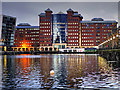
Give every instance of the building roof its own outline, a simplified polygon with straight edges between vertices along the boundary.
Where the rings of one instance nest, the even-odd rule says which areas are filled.
[[[60,11],[61,12],[56,13],[59,14],[64,14],[64,13]]]
[[[73,16],[75,16],[84,17],[80,15],[82,14],[74,13],[73,12]]]
[[[39,28],[39,26],[16,26],[16,28]]]
[[[88,20],[90,21],[79,21],[82,23],[118,23],[114,20],[108,21],[92,21]]]
[[[52,12],[52,10],[50,10],[49,8],[45,10],[45,12],[50,11],[48,12]]]
[[[16,26],[32,26],[28,23],[20,23]]]
[[[68,12],[69,11],[74,11],[70,8],[66,11]]]
[[[37,16],[45,16],[45,13],[41,13]]]
[[[17,19],[16,18],[15,16],[3,15],[1,16],[6,17],[13,18]]]
[[[94,18],[90,21],[104,21],[104,19],[100,18]]]

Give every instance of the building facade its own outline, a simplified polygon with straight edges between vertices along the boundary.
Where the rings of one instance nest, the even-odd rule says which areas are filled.
[[[11,48],[14,44],[14,36],[15,32],[16,18],[15,17],[4,15],[2,15],[2,28],[1,39],[3,51],[4,49],[5,51],[8,50],[8,51],[12,49]]]
[[[15,49],[19,49],[20,52],[20,50],[23,51],[24,51],[24,50],[27,51],[29,49],[31,48],[29,47],[39,47],[40,46],[39,39],[39,26],[31,26],[30,24],[26,23],[21,23],[17,25],[16,28],[15,33],[14,46],[18,48]],[[22,47],[25,49],[23,50],[21,48]]]
[[[117,24],[117,22],[115,21],[105,21],[104,19],[100,18],[94,18],[90,21],[82,21],[83,17],[76,11],[71,10],[73,9],[68,9],[66,14],[60,11],[60,12],[56,14],[51,14],[54,12],[48,8],[44,13],[39,14],[39,26],[32,26],[26,23],[17,24],[19,25],[17,26],[16,27],[15,38],[14,43],[15,47],[22,47],[22,51],[23,50],[25,50],[25,51],[31,48],[36,48],[40,50],[41,51],[57,51],[60,49],[65,49],[65,48],[69,49],[86,48],[98,48],[98,45],[103,42],[107,40],[107,38],[111,33],[116,32]],[[20,50],[21,48],[17,48],[15,49]]]
[[[40,35],[39,33],[40,37],[40,47],[46,47],[50,46],[51,49],[52,47],[55,51],[56,48],[60,49],[63,48],[79,48],[80,42],[79,36],[80,30],[79,32],[80,24],[80,20],[81,22],[83,18],[80,13],[79,15],[77,11],[73,11],[72,9],[68,9],[67,12],[67,14],[65,14],[62,12],[60,12],[56,14],[52,14],[52,10],[50,10],[49,7],[46,11],[45,9],[45,13],[41,13],[39,16],[39,23]]]
[[[67,39],[67,46],[70,48],[79,48],[80,44],[80,38],[79,40],[80,36],[80,31],[79,31],[81,27],[80,26],[80,20],[81,22],[83,18],[80,13],[79,15],[77,11],[73,11],[72,9],[68,9],[67,12],[67,36],[68,34]]]
[[[60,12],[56,14],[53,14],[53,43],[66,43],[67,41],[67,14],[62,13],[64,12]]]
[[[45,10],[45,13],[41,13],[39,16],[39,33],[40,31],[39,35],[40,37],[39,38],[40,46],[52,46],[53,35],[52,34],[53,30],[52,27],[53,29],[52,22],[53,22],[52,18],[53,20],[52,15],[52,11],[48,8],[49,9]]]
[[[110,35],[106,38],[108,39],[98,45],[99,49],[119,49],[120,47],[120,27],[118,27],[117,30],[113,29],[112,34],[108,34]]]
[[[106,40],[107,40],[108,35],[112,33],[114,31],[116,31],[117,27],[117,22],[115,21],[105,21],[101,18],[94,18],[90,21],[81,21],[81,47],[84,48],[97,48],[98,45]]]

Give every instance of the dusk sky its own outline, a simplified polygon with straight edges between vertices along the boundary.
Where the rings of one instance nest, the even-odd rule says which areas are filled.
[[[71,8],[75,11],[77,11],[83,16],[83,20],[91,20],[91,19],[96,17],[98,18],[102,18],[106,20],[117,20],[118,22],[118,3],[116,2],[3,2],[2,5],[2,13],[6,15],[13,16],[17,18],[17,24],[20,23],[30,23],[32,25],[39,25],[39,23],[38,14],[42,13],[48,8],[50,8],[53,12],[53,14],[58,13],[60,11],[64,12],[65,14],[67,9]]]

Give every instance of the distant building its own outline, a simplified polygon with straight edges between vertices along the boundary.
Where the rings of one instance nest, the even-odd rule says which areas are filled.
[[[91,48],[95,47],[95,49],[98,45],[106,40],[107,40],[108,35],[118,30],[116,30],[117,28],[117,22],[115,21],[105,21],[101,18],[94,18],[90,21],[81,21],[81,47],[86,48]]]
[[[2,45],[4,48],[2,49],[6,51],[7,49],[8,51],[12,49],[11,48],[14,44],[14,40],[15,28],[16,22],[16,18],[11,16],[3,15],[2,18],[2,28],[1,39]]]
[[[25,50],[26,48],[27,47],[39,47],[39,26],[31,26],[30,24],[26,23],[21,23],[16,26],[15,35],[14,46],[16,47],[24,47]],[[22,48],[18,48],[20,49]]]

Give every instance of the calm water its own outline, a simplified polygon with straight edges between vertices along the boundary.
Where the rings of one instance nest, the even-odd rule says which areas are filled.
[[[119,63],[117,62],[111,62],[107,61],[103,58],[98,55],[94,54],[70,54],[66,55],[58,54],[51,55],[47,54],[42,54],[40,55],[19,55],[7,56],[9,55],[0,56],[1,60],[0,61],[0,88],[35,88],[33,89],[42,88],[46,89],[51,88],[62,88],[67,89],[72,88],[107,88],[116,89],[120,88],[119,78],[120,80],[119,73]],[[50,71],[53,70],[54,70],[54,75],[50,75]]]

